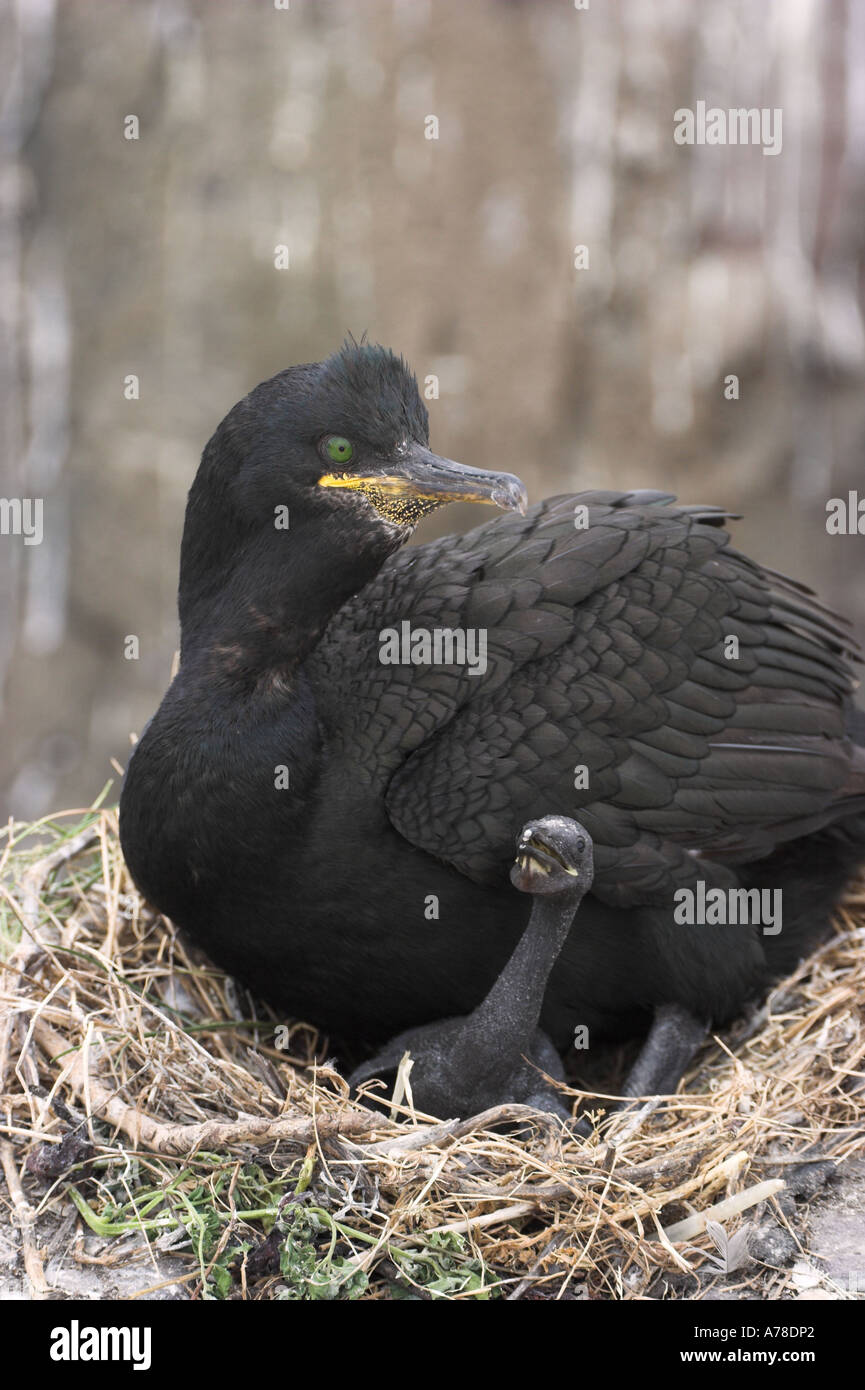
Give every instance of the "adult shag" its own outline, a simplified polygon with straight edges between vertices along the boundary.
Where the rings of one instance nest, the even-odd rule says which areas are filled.
[[[592,1041],[655,1029],[628,1091],[671,1088],[707,1021],[723,1023],[771,979],[792,967],[822,933],[845,882],[865,853],[865,760],[862,717],[851,704],[853,643],[845,625],[803,588],[731,549],[722,508],[675,505],[666,493],[590,492],[548,499],[527,510],[518,478],[467,468],[429,452],[427,414],[407,365],[383,347],[350,343],[325,362],[295,367],[260,385],[230,411],[207,445],[188,499],[180,571],[181,668],[132,755],[121,798],[121,840],[132,875],[148,899],[196,938],[212,958],[284,1011],[369,1046],[422,1023],[470,1013],[490,990],[522,934],[530,904],[507,883],[514,836],[527,821],[551,814],[577,817],[594,841],[594,882],[550,975],[540,1025],[561,1050],[583,1024]],[[511,512],[472,531],[402,551],[419,517],[450,500],[492,501]],[[718,888],[740,922],[687,922],[687,902],[702,904]],[[441,631],[461,634],[485,660],[432,661]],[[771,900],[771,921],[741,920]],[[778,897],[734,894],[730,890],[781,890]]]

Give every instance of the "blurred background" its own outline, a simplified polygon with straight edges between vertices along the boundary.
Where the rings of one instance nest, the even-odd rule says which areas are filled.
[[[471,0],[232,0],[0,0],[0,496],[44,498],[43,544],[0,536],[0,686],[3,696],[0,809],[23,819],[92,800],[162,697],[177,641],[175,591],[185,495],[205,441],[227,409],[263,377],[334,351],[349,330],[395,347],[440,391],[429,403],[434,448],[467,463],[520,473],[534,498],[569,488],[654,486],[743,511],[735,541],[763,561],[815,585],[865,633],[865,537],[826,535],[826,501],[864,484],[865,6],[855,0],[589,0]],[[782,109],[782,149],[675,144],[673,111],[706,105]],[[417,540],[487,519],[472,509],[451,509],[423,523]],[[139,637],[139,659],[125,659],[127,636]],[[729,375],[739,377],[739,399],[724,397]],[[588,267],[575,267],[575,246],[587,247]]]

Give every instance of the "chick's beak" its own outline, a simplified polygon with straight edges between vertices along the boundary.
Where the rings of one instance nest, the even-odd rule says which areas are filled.
[[[442,504],[461,501],[487,503],[525,515],[527,505],[526,489],[520,479],[513,475],[476,469],[437,455],[414,442],[400,458],[382,464],[381,470],[325,474],[319,481],[320,486],[364,491],[369,490],[398,499],[416,499]]]

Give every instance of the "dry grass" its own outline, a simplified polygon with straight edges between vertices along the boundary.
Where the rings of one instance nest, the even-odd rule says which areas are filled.
[[[729,1237],[754,1215],[789,1225],[790,1211],[775,1196],[787,1164],[822,1157],[840,1159],[862,1148],[864,1117],[865,890],[849,895],[833,937],[734,1032],[706,1046],[677,1096],[638,1116],[608,1118],[589,1144],[574,1140],[557,1121],[514,1106],[460,1123],[438,1124],[403,1107],[395,1118],[353,1102],[314,1031],[300,1024],[278,1035],[279,1020],[253,1013],[224,976],[189,953],[170,926],[143,903],[130,881],[119,850],[114,811],[98,810],[8,830],[1,865],[0,953],[9,957],[0,980],[0,1155],[31,1297],[51,1297],[38,1242],[50,1221],[80,1215],[68,1258],[92,1265],[146,1260],[140,1293],[160,1284],[160,1259],[168,1250],[186,1266],[179,1283],[196,1297],[292,1298],[703,1297],[716,1286],[776,1299],[797,1293],[789,1268],[770,1269],[753,1261],[727,1276],[714,1270],[712,1235],[668,1233],[689,1216],[717,1219]],[[823,1278],[823,1296],[850,1296]]]

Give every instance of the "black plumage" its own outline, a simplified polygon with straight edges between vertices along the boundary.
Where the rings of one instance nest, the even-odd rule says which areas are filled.
[[[666,494],[598,491],[547,499],[522,514],[518,480],[464,469],[428,453],[426,413],[407,367],[384,349],[350,344],[327,362],[292,369],[259,386],[223,420],[207,447],[189,497],[181,563],[182,666],[131,759],[121,799],[121,836],[131,871],[147,897],[206,946],[213,958],[286,1011],[368,1044],[435,1018],[469,1013],[490,987],[523,931],[529,904],[507,886],[514,835],[526,821],[553,813],[579,817],[594,841],[594,884],[550,977],[541,1024],[561,1048],[581,1023],[596,1037],[637,1032],[663,1004],[722,1022],[815,942],[865,845],[865,764],[861,720],[852,703],[854,646],[846,626],[802,587],[734,551],[719,507],[680,507]],[[672,919],[673,893],[702,880],[712,887],[782,888],[783,928],[773,936],[754,926],[681,926]],[[381,633],[408,620],[413,629],[482,629],[487,635],[487,667],[380,663]],[[454,496],[496,501],[512,511],[468,533],[401,550],[418,516]],[[587,508],[588,528],[575,527],[576,506]],[[273,523],[288,508],[288,530]]]
[[[526,1103],[567,1118],[570,1112],[544,1074],[563,1082],[564,1073],[558,1052],[538,1024],[549,978],[593,877],[593,845],[583,826],[567,818],[552,816],[527,823],[517,839],[517,856],[509,874],[513,885],[534,898],[530,918],[514,951],[489,991],[469,1015],[428,1023],[399,1034],[383,1051],[365,1061],[349,1078],[355,1086],[398,1069],[405,1055],[411,1058],[409,1085],[415,1106],[428,1113],[462,1117],[505,1103]]]

